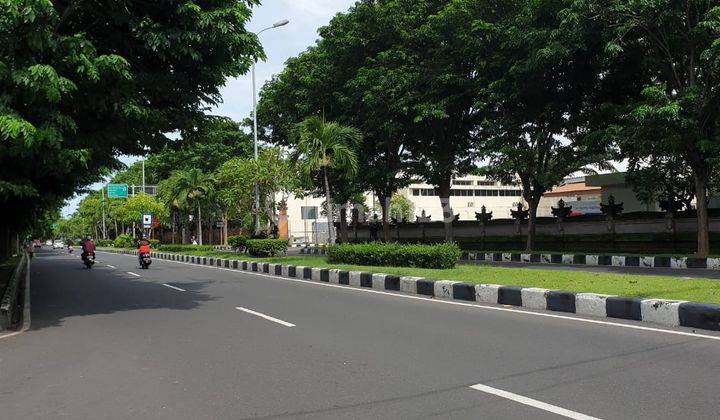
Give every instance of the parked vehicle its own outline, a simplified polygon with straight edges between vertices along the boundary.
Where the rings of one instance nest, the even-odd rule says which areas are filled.
[[[60,240],[57,240],[53,242],[53,248],[56,249],[63,249],[65,246],[64,242]]]
[[[52,247],[53,245],[53,241],[48,239],[47,241],[46,239],[45,245],[49,247]]]

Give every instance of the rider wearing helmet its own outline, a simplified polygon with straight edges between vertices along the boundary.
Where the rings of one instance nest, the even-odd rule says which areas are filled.
[[[92,238],[88,235],[83,242],[82,247],[82,251],[81,257],[86,257],[89,255],[94,255],[95,251],[95,245]]]
[[[145,234],[144,233],[142,237],[138,242],[138,257],[141,258],[142,254],[149,254],[151,249],[151,244],[149,240],[147,238]]]

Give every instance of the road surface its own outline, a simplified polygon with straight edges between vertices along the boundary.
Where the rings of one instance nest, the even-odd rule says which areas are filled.
[[[35,257],[31,271],[32,321],[30,331],[0,340],[0,419],[242,419],[273,418],[324,419],[516,419],[599,418],[603,419],[670,418],[717,419],[719,411],[720,335],[704,332],[710,338],[673,334],[687,329],[661,331],[627,328],[622,325],[647,326],[639,323],[590,323],[577,319],[552,318],[522,311],[456,304],[317,283],[155,260],[149,270],[140,270],[133,256],[98,254],[100,261],[91,271],[83,268],[78,257],[44,250]]]

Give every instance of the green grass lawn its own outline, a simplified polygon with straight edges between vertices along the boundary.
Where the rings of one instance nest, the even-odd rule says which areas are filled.
[[[188,254],[234,259],[316,267],[373,272],[420,277],[439,280],[455,280],[470,283],[486,283],[513,286],[536,287],[574,292],[588,292],[632,297],[673,299],[720,304],[720,280],[704,279],[700,278],[684,279],[678,277],[603,273],[575,270],[551,270],[501,267],[489,265],[459,265],[455,268],[442,270],[402,267],[357,266],[337,264],[329,264],[323,256],[300,256],[265,258],[256,258],[231,252],[203,251],[199,252],[184,252]]]

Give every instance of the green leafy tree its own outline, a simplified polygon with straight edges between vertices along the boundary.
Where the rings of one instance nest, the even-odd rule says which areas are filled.
[[[355,174],[358,169],[358,162],[355,149],[362,138],[362,133],[353,127],[346,126],[333,122],[327,122],[318,117],[310,117],[297,125],[297,133],[298,141],[291,159],[296,162],[301,173],[308,179],[319,174],[322,180],[326,201],[326,211],[328,219],[328,243],[334,243],[334,215],[330,188],[329,171],[333,169],[341,169],[350,174]]]
[[[258,161],[253,158],[234,158],[227,161],[218,169],[216,176],[218,181],[217,188],[218,195],[228,209],[230,217],[239,220],[248,230],[252,230],[254,199],[254,185],[258,183],[261,202],[265,203],[263,217],[271,225],[270,232],[277,225],[276,202],[276,197],[280,196],[280,202],[286,201],[290,193],[297,191],[299,181],[297,172],[282,150],[277,148],[260,149]]]
[[[257,38],[244,27],[257,0],[220,0],[198,4],[185,0],[154,2],[124,1],[120,2],[0,0],[0,127],[0,203],[6,208],[24,209],[0,220],[0,237],[10,238],[10,232],[22,230],[40,218],[45,210],[56,206],[83,186],[99,180],[101,174],[118,166],[115,156],[119,154],[139,155],[145,152],[146,147],[157,149],[167,141],[165,133],[186,129],[202,118],[206,108],[220,102],[219,90],[227,78],[244,74],[253,60],[263,56]],[[8,242],[0,242],[0,254],[8,253]]]
[[[597,38],[604,42],[609,64],[626,61],[635,56],[637,65],[628,70],[634,79],[634,85],[625,84],[629,96],[623,101],[618,101],[620,117],[604,131],[620,145],[623,152],[629,159],[631,173],[640,169],[649,156],[664,156],[676,158],[692,170],[698,226],[697,255],[706,257],[709,252],[708,205],[708,186],[711,175],[718,171],[718,157],[720,153],[720,140],[718,136],[718,105],[720,101],[720,92],[717,88],[720,77],[720,47],[717,42],[720,35],[720,7],[714,2],[696,0],[678,1],[584,0],[573,2],[563,14],[565,27],[570,37],[585,35],[592,23],[602,28]]]
[[[595,123],[603,119],[599,104],[617,90],[617,69],[606,70],[603,59],[604,46],[597,37],[597,28],[588,29],[584,36],[567,39],[561,36],[561,21],[558,17],[567,5],[561,1],[544,2],[518,2],[510,12],[497,20],[485,21],[488,61],[493,65],[486,69],[492,76],[480,93],[479,100],[488,117],[480,125],[478,147],[487,163],[481,172],[504,183],[520,182],[523,197],[528,206],[527,237],[526,250],[534,250],[537,210],[541,197],[567,177],[577,172],[591,172],[599,168],[609,170],[610,146],[602,137],[588,135]]]
[[[144,193],[140,193],[132,196],[124,203],[119,211],[120,219],[125,223],[141,226],[143,214],[152,214],[155,219],[160,223],[166,223],[168,218],[168,209],[160,200],[153,196]]]
[[[203,205],[208,203],[210,198],[214,196],[216,180],[211,174],[206,174],[198,169],[191,169],[186,171],[179,171],[173,172],[167,185],[168,193],[172,198],[173,202],[176,207],[184,209],[190,214],[196,213],[197,239],[201,246],[203,241],[202,232],[202,209]]]
[[[149,156],[148,163],[157,179],[167,179],[174,170],[197,168],[206,173],[211,173],[218,169],[222,164],[232,158],[239,157],[251,157],[253,153],[252,138],[242,130],[239,124],[226,117],[208,115],[202,119],[194,126],[181,131],[179,139],[169,142],[162,150]]]

